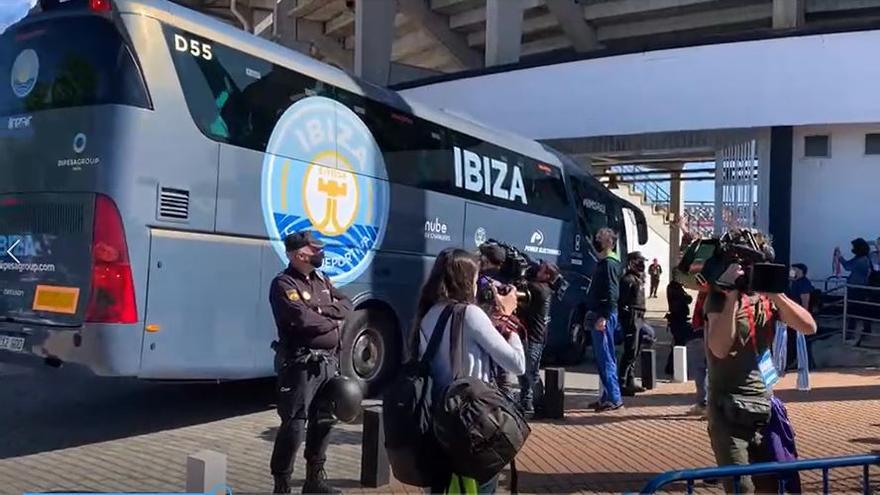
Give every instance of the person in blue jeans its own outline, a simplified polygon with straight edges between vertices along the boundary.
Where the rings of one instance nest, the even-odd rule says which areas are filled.
[[[545,346],[546,335],[550,320],[551,305],[554,293],[550,286],[559,276],[559,271],[555,264],[542,261],[529,275],[528,289],[531,296],[528,303],[524,307],[517,309],[517,315],[526,328],[526,373],[519,377],[519,383],[521,388],[520,399],[520,404],[527,417],[533,416],[535,412],[535,388],[540,379],[539,372],[543,350]]]
[[[701,292],[698,296],[695,306],[692,321],[693,332],[686,344],[687,349],[688,369],[694,379],[696,387],[696,396],[695,403],[689,411],[689,414],[705,417],[708,399],[708,389],[706,385],[708,378],[708,367],[704,335],[705,317],[703,310],[703,305],[707,296],[707,292]]]
[[[592,405],[597,412],[613,411],[623,407],[623,403],[618,378],[615,342],[619,329],[617,305],[618,301],[621,266],[619,258],[614,249],[617,243],[617,235],[611,228],[600,228],[593,239],[593,246],[599,257],[586,298],[587,314],[584,327],[591,330],[592,348],[602,387],[602,392],[597,402]]]

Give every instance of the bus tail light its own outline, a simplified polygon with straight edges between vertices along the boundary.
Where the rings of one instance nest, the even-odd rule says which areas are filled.
[[[92,287],[85,321],[101,323],[137,323],[137,313],[134,292],[134,287],[124,230],[120,214],[115,204],[109,197],[99,194],[96,197],[92,251],[93,262],[92,267]]]
[[[111,12],[111,0],[89,0],[89,8],[94,12]]]

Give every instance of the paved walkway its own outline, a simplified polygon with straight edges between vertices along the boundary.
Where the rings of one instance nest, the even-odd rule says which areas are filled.
[[[627,409],[599,416],[585,408],[595,395],[595,380],[589,375],[572,374],[567,395],[567,418],[563,421],[534,423],[533,433],[519,459],[521,493],[623,492],[638,489],[649,477],[667,470],[713,464],[703,420],[685,415],[692,399],[692,384],[663,384],[656,390],[628,401]],[[267,403],[262,410],[184,426],[160,429],[132,427],[131,434],[64,448],[23,448],[26,436],[16,437],[16,445],[4,444],[0,464],[0,493],[18,494],[27,491],[181,491],[184,486],[184,467],[186,455],[201,449],[211,449],[228,454],[228,480],[235,493],[267,493],[271,488],[266,469],[277,419]],[[793,391],[794,374],[783,379],[780,395],[786,400],[797,431],[801,457],[820,457],[878,451],[880,443],[880,370],[814,373],[812,392]],[[335,483],[351,492],[371,492],[359,488],[360,426],[348,424],[335,434],[327,471]],[[53,417],[57,423],[27,432],[32,443],[45,442],[40,436],[64,430],[65,410],[42,411],[36,423]],[[857,489],[856,472],[835,475],[833,489]],[[417,492],[395,483],[378,492]],[[165,389],[176,403],[186,400],[172,389]],[[185,415],[192,406],[181,403],[180,412]],[[174,415],[174,404],[164,404],[168,414]],[[119,412],[132,415],[132,410],[121,406]],[[303,465],[299,464],[296,475],[301,478]],[[200,400],[215,404],[217,397]],[[71,430],[70,439],[75,439],[78,433]],[[234,399],[237,392],[225,392]],[[83,424],[75,418],[69,424]],[[817,483],[816,475],[806,479]],[[144,405],[150,414],[158,413]]]
[[[184,489],[186,455],[202,449],[217,450],[228,455],[228,481],[235,493],[267,493],[272,489],[267,467],[278,420],[272,405],[271,382],[248,382],[224,385],[171,385],[96,378],[74,368],[31,368],[0,362],[0,494],[19,494],[29,491],[77,491],[178,492]],[[693,385],[661,383],[657,390],[627,401],[627,409],[598,416],[585,407],[596,395],[596,377],[588,367],[567,372],[566,420],[534,423],[532,435],[519,458],[521,493],[625,492],[639,489],[651,476],[668,470],[713,465],[704,421],[685,414],[692,401]],[[778,387],[796,427],[801,457],[810,458],[880,451],[880,369],[813,373],[813,391],[793,391],[795,375],[788,375]],[[333,483],[353,493],[419,492],[396,483],[378,490],[359,489],[361,425],[346,425],[336,430],[329,454],[328,473]],[[835,473],[832,487],[837,491],[855,491],[858,472]],[[663,316],[658,300],[651,300],[651,317]],[[806,489],[818,490],[818,476],[810,475]],[[294,477],[301,480],[304,468],[300,457]],[[669,340],[657,321],[660,340]]]

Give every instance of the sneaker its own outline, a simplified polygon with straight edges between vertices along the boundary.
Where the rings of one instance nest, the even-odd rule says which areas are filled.
[[[698,416],[703,418],[707,418],[707,410],[705,405],[699,404],[695,404],[688,410],[687,414],[690,416]]]
[[[600,413],[613,411],[621,409],[624,407],[623,402],[621,402],[616,404],[608,402],[596,406],[595,412]]]

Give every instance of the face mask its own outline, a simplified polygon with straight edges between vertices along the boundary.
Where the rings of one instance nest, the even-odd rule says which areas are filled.
[[[637,262],[634,266],[637,272],[640,273],[644,273],[645,271],[645,264],[642,260],[642,262]]]
[[[791,279],[795,279],[797,274],[796,273],[794,270],[791,270],[789,275]]]
[[[309,258],[309,263],[315,268],[320,268],[322,265],[324,260],[324,256],[323,251],[322,253],[318,253],[313,255]]]

